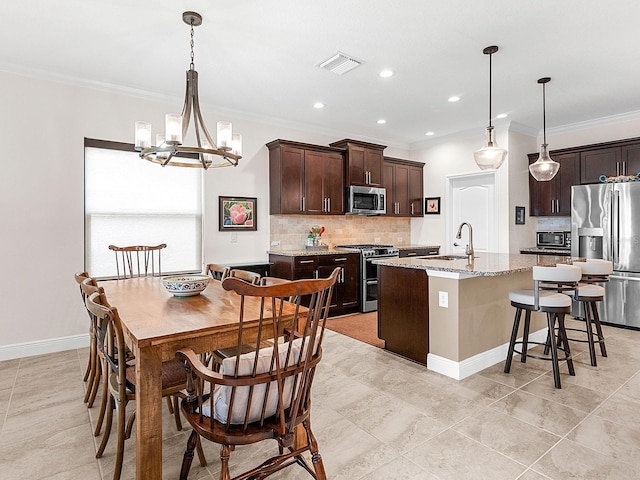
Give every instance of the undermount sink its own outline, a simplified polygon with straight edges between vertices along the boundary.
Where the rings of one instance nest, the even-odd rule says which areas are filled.
[[[434,260],[440,260],[449,261],[454,260],[465,259],[469,258],[465,255],[439,255],[437,256],[428,256],[420,257],[421,259]]]

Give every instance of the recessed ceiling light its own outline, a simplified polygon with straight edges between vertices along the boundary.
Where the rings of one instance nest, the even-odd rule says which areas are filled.
[[[429,131],[424,134],[427,136],[433,136],[434,134],[434,132],[433,131]]]
[[[505,113],[500,113],[502,114],[499,114],[495,117],[498,119],[506,118],[509,115]]]
[[[461,99],[460,98],[459,96],[452,96],[448,98],[448,101],[451,102],[457,102]]]
[[[386,122],[386,120],[382,119],[377,120],[377,123],[380,124],[385,124]]]
[[[313,107],[317,109],[321,109],[325,107],[325,104],[321,102],[318,102],[314,103]]]
[[[379,72],[379,76],[383,78],[388,78],[396,74],[395,73],[393,70],[387,69],[385,69]]]

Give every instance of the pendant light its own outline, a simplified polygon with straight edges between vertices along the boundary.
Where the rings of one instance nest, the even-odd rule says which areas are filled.
[[[550,181],[558,172],[560,164],[552,159],[551,158],[548,153],[548,147],[546,139],[546,115],[545,92],[545,85],[552,79],[549,77],[544,77],[537,80],[537,83],[542,84],[543,90],[543,141],[537,161],[529,166],[529,170],[532,176],[538,181]]]
[[[492,169],[498,169],[502,164],[508,151],[499,147],[494,140],[494,128],[491,123],[491,89],[492,71],[491,56],[498,51],[498,46],[489,46],[483,49],[483,53],[489,56],[489,124],[487,128],[487,145],[480,149],[474,152],[474,159],[479,168],[483,170]]]

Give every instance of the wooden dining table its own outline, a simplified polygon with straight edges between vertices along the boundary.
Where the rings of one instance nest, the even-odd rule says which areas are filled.
[[[126,344],[133,352],[136,358],[136,479],[162,479],[162,415],[161,370],[162,362],[175,358],[175,352],[187,346],[199,354],[236,345],[241,297],[234,292],[224,290],[219,281],[211,280],[202,294],[186,297],[174,296],[166,290],[159,277],[141,277],[122,280],[104,281],[100,282],[111,305],[117,309],[121,318]],[[244,336],[254,323],[257,331],[260,303],[259,297],[245,297]]]

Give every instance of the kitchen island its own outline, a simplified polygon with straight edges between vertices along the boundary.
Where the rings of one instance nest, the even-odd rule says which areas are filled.
[[[461,379],[505,360],[515,312],[508,298],[509,291],[516,289],[529,289],[533,287],[531,272],[534,265],[554,265],[556,258],[532,255],[502,254],[479,252],[471,263],[465,256],[441,256],[377,260],[379,277],[378,292],[378,334],[386,343],[387,349],[423,364],[429,369],[456,379]],[[543,315],[534,313],[532,319],[530,339],[534,341],[544,341],[546,337],[546,321]],[[567,263],[575,259],[562,257]]]

